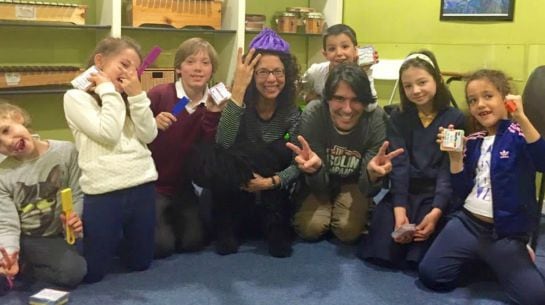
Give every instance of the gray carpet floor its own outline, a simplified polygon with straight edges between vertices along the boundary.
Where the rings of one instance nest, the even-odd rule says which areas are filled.
[[[456,304],[489,305],[508,304],[499,286],[491,281],[476,282],[448,293],[436,293],[423,288],[414,273],[384,269],[366,264],[355,256],[356,246],[346,246],[325,240],[315,243],[296,242],[292,257],[283,259],[272,258],[267,253],[265,243],[256,241],[244,244],[238,254],[219,256],[211,249],[196,253],[178,254],[166,259],[155,261],[148,271],[134,273],[118,272],[110,274],[102,281],[93,285],[84,284],[71,292],[69,304],[88,305],[132,304],[236,305],[301,305],[310,304],[333,305],[365,304],[382,305],[421,304]],[[28,297],[35,292],[35,288],[12,292],[0,299],[0,304],[7,305],[28,304]],[[545,239],[542,233],[537,253],[537,262],[541,269],[545,270]]]

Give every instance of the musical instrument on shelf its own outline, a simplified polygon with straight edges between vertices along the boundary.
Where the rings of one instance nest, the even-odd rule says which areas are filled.
[[[7,0],[0,0],[0,20],[19,21],[55,22],[61,22],[70,23],[78,25],[85,25],[85,17],[88,5],[53,2],[31,1]]]
[[[310,12],[305,15],[304,19],[305,29],[305,33],[310,34],[321,34],[324,28],[324,26],[325,20],[323,14],[319,12]]]
[[[71,80],[75,78],[81,71],[79,67],[75,66],[0,66],[0,88],[8,88],[27,87],[53,85],[69,85]]]
[[[248,31],[261,31],[265,25],[266,17],[265,15],[257,14],[246,14],[245,17],[245,29]]]
[[[189,26],[202,27],[207,27],[217,30],[221,29],[221,20],[222,4],[223,0],[132,0],[128,7],[128,19],[130,24],[135,27],[141,26],[146,24],[163,25],[168,25],[177,28],[181,28]]]

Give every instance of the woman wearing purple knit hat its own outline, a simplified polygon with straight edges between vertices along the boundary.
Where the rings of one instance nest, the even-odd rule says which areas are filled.
[[[216,137],[218,145],[211,151],[200,154],[206,157],[193,165],[199,170],[194,181],[212,190],[212,217],[216,233],[216,251],[223,255],[237,252],[241,240],[247,236],[264,236],[268,244],[269,253],[276,257],[286,257],[291,255],[292,249],[291,245],[293,236],[290,224],[292,205],[289,198],[289,188],[299,174],[298,168],[292,164],[292,153],[285,145],[289,137],[295,134],[300,115],[300,111],[294,103],[296,92],[295,82],[298,76],[298,66],[295,59],[290,53],[289,44],[270,29],[265,29],[250,42],[250,50],[244,57],[240,48],[238,52],[237,65],[232,90],[232,95],[221,116]]]

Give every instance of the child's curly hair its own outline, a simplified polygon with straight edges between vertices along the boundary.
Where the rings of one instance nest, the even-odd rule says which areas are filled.
[[[16,105],[12,104],[5,100],[0,99],[0,119],[9,119],[17,121],[21,123],[24,127],[30,128],[31,122],[31,118],[27,111],[20,107]]]

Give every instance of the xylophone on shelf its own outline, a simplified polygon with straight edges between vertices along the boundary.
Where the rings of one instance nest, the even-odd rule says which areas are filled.
[[[28,1],[10,0],[0,0],[0,20],[51,22],[63,22],[81,25],[85,24],[85,16],[87,8],[87,5],[67,4],[56,2]]]
[[[29,87],[53,85],[69,85],[71,80],[77,76],[81,71],[79,67],[73,66],[0,66],[0,89],[7,88]]]
[[[217,30],[221,29],[222,0],[132,0],[127,8],[128,12],[128,19],[130,24],[135,27],[147,24],[162,25],[168,25],[177,28],[181,28],[189,26],[213,28]]]

